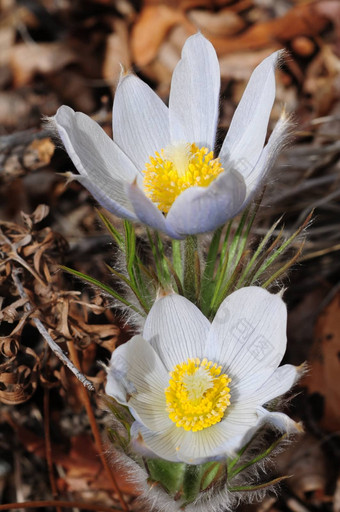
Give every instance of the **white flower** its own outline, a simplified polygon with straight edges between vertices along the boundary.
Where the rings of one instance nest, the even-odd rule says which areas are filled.
[[[211,459],[231,456],[263,423],[271,423],[281,430],[290,432],[299,429],[298,425],[283,413],[267,411],[263,405],[288,391],[298,378],[300,369],[288,364],[278,367],[286,348],[286,307],[279,295],[273,295],[258,286],[238,290],[225,299],[211,324],[195,305],[183,297],[176,294],[166,295],[155,302],[147,318],[142,336],[136,336],[113,352],[109,367],[106,393],[122,404],[128,406],[135,420],[131,429],[133,444],[137,450],[143,450],[170,461],[181,461],[191,464],[199,464]]]
[[[239,213],[251,199],[275,159],[284,139],[287,121],[283,116],[278,122],[266,146],[264,146],[269,118],[275,96],[275,68],[280,52],[273,53],[255,69],[236,111],[218,157],[213,156],[218,118],[220,81],[220,72],[217,56],[210,42],[199,33],[187,39],[183,48],[182,57],[174,70],[168,108],[147,84],[132,74],[123,75],[116,90],[113,111],[113,142],[92,118],[63,105],[53,119],[65,147],[80,175],[74,176],[90,191],[100,204],[119,217],[141,222],[180,240],[187,235],[211,231]]]

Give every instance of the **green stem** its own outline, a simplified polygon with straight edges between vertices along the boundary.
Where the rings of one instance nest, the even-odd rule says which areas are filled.
[[[184,276],[183,280],[185,297],[195,303],[196,301],[197,277],[196,273],[197,265],[197,237],[194,235],[190,235],[185,239],[184,244]]]

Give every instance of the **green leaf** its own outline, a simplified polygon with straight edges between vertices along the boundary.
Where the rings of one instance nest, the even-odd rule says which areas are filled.
[[[291,478],[290,474],[285,476],[279,477],[278,477],[268,482],[265,482],[257,485],[241,486],[234,487],[230,487],[227,489],[231,492],[249,492],[263,489],[267,487],[275,485],[286,479]]]
[[[202,278],[203,282],[209,282],[214,276],[214,272],[218,255],[221,237],[223,226],[222,226],[216,230],[213,235],[209,248],[204,269],[203,276]]]
[[[172,264],[170,260],[165,256],[165,258],[167,262],[169,270],[175,282],[177,289],[177,293],[184,296],[184,292],[181,280]]]
[[[205,490],[221,477],[223,470],[226,475],[226,468],[224,463],[219,462],[215,461],[211,461],[206,463],[202,465],[202,469],[203,473],[201,480],[200,490],[203,491]]]
[[[133,268],[135,262],[136,254],[136,239],[135,232],[132,225],[129,221],[125,220],[124,223],[125,236],[126,268],[131,280],[135,283],[135,278]]]
[[[118,246],[121,250],[124,250],[124,239],[118,230],[113,226],[109,220],[102,212],[97,209],[97,212],[104,225],[116,242]]]
[[[305,240],[304,240],[295,254],[288,262],[281,267],[265,281],[262,285],[263,288],[266,288],[283,274],[291,267],[294,265],[294,264],[298,259],[301,254],[305,244]]]
[[[282,255],[285,251],[292,243],[295,239],[305,228],[308,224],[312,216],[313,210],[307,217],[301,226],[281,245],[264,263],[252,278],[252,283],[258,279],[278,257]]]
[[[185,472],[183,478],[183,496],[186,503],[190,503],[195,500],[200,491],[201,478],[203,470],[202,469],[202,465],[186,465]]]
[[[129,307],[142,316],[145,317],[146,315],[143,311],[139,310],[134,304],[127,300],[110,287],[102,283],[96,279],[92,277],[70,268],[59,264],[59,268],[99,288],[113,297],[119,301],[123,304]]]
[[[162,460],[164,459],[146,459],[145,461],[146,467],[152,480],[152,481],[160,483],[170,494],[174,495],[181,489],[183,477],[185,470],[186,464],[182,463],[178,463]]]
[[[269,230],[258,246],[248,264],[242,273],[242,275],[240,279],[237,284],[237,288],[241,288],[244,284],[249,274],[253,267],[256,263],[260,255],[264,249],[268,241],[272,235],[272,234],[282,219],[282,217],[276,221]]]
[[[144,301],[137,287],[125,276],[121,273],[116,270],[112,267],[106,264],[107,269],[126,284],[132,291],[135,295],[146,314],[148,313],[150,308],[148,306]]]
[[[111,428],[107,428],[107,435],[109,440],[112,444],[117,445],[117,444],[125,451],[127,448],[129,443],[129,439],[124,438],[123,436],[118,433],[116,429]]]
[[[249,467],[259,462],[264,459],[271,454],[274,449],[287,437],[287,434],[283,434],[282,436],[270,445],[270,447],[263,452],[258,455],[251,460],[245,463],[232,471],[229,464],[229,471],[228,476],[229,480],[230,480],[235,477],[235,476]]]
[[[173,265],[174,269],[182,284],[183,284],[183,269],[181,251],[181,242],[178,240],[172,240],[172,257]]]

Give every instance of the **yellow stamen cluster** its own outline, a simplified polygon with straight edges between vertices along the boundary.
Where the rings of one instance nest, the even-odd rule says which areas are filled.
[[[231,380],[226,374],[221,374],[221,367],[205,358],[201,361],[198,357],[176,365],[170,376],[169,386],[165,391],[167,403],[167,411],[171,420],[175,423],[177,427],[182,427],[186,430],[195,432],[213,425],[219,422],[222,418],[226,409],[230,403],[230,389],[228,386]]]
[[[195,144],[179,144],[167,148],[155,153],[155,157],[150,157],[150,163],[146,163],[146,168],[144,171],[144,189],[146,194],[157,206],[163,213],[167,213],[175,200],[183,191],[190,187],[195,186],[206,187],[224,170],[218,158],[213,159],[213,152],[204,147],[200,148]]]

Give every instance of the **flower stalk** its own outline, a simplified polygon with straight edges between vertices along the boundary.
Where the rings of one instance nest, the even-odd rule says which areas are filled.
[[[184,267],[183,286],[184,296],[190,300],[194,303],[196,303],[199,297],[200,273],[200,264],[198,250],[198,244],[196,236],[188,236],[184,242],[184,254],[183,269]]]

